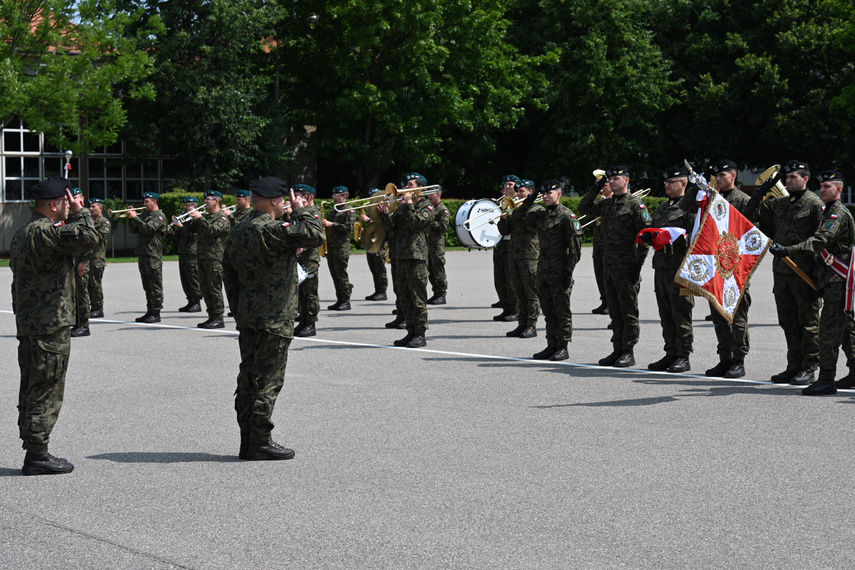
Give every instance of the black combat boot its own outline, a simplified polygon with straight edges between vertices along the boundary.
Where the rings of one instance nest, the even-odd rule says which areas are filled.
[[[527,326],[519,335],[520,338],[532,338],[537,336],[537,332],[535,326]]]
[[[70,473],[74,469],[73,465],[65,459],[56,457],[46,452],[42,454],[36,454],[27,452],[22,470],[22,475],[60,474]]]
[[[611,354],[603,358],[598,361],[598,365],[603,366],[613,366],[621,356],[622,352],[616,347]]]
[[[838,391],[834,381],[832,380],[820,378],[815,382],[802,390],[802,394],[808,396],[833,395]]]
[[[521,333],[525,330],[526,326],[524,324],[520,324],[514,329],[506,333],[507,338],[508,337],[519,337]]]
[[[730,367],[728,369],[723,375],[724,378],[739,378],[745,376],[744,361],[740,360],[733,360]]]
[[[407,346],[408,343],[416,336],[415,333],[409,332],[406,336],[393,342],[393,346],[402,347]]]
[[[209,329],[215,329],[224,328],[224,322],[222,317],[215,317],[197,325],[198,328]]]
[[[838,389],[852,389],[855,385],[855,374],[851,371],[844,377],[839,380],[835,384]]]
[[[667,372],[672,373],[682,373],[690,371],[691,369],[689,358],[688,356],[684,357],[677,357],[674,361],[666,370]]]
[[[731,365],[731,359],[725,359],[727,360],[722,360],[714,367],[705,371],[705,375],[709,377],[721,377],[730,369]]]
[[[89,327],[79,326],[80,327],[75,327],[71,329],[70,334],[71,337],[77,337],[90,336],[90,332]]]
[[[667,370],[669,366],[673,364],[677,358],[676,356],[666,354],[664,357],[657,361],[648,365],[648,370],[655,371],[663,371]]]
[[[810,369],[805,369],[792,377],[789,384],[796,385],[801,385],[805,386],[810,384],[814,382],[815,378],[815,374],[814,370]]]
[[[377,291],[371,295],[365,297],[365,300],[372,301],[383,301],[387,300],[387,296],[385,292]]]
[[[608,315],[609,314],[608,310],[608,306],[606,302],[602,301],[600,305],[591,311],[593,315],[594,314]]]
[[[246,459],[250,461],[273,460],[287,460],[292,459],[295,455],[294,450],[285,447],[271,440],[264,444],[256,445],[250,444],[247,446]]]
[[[151,324],[152,323],[157,323],[161,322],[160,314],[160,310],[152,310],[147,316],[143,318],[140,322]]]
[[[635,366],[634,354],[632,350],[623,351],[619,358],[615,362],[612,366],[620,368]]]
[[[447,303],[446,298],[444,294],[436,294],[431,299],[427,301],[427,304],[434,305],[444,305]]]
[[[298,333],[295,333],[295,336],[300,337],[307,337],[316,336],[316,332],[315,323],[307,323],[302,327],[301,327]]]
[[[557,347],[551,344],[547,344],[549,345],[543,350],[533,355],[532,358],[536,360],[547,360],[558,350]]]
[[[567,342],[560,342],[556,348],[555,352],[549,356],[549,361],[561,361],[566,360],[570,357],[567,348]]]
[[[103,318],[104,316],[103,310],[100,308],[93,308],[90,313],[90,318]]]
[[[789,368],[784,371],[780,373],[773,375],[770,379],[771,382],[776,383],[789,383],[794,376],[798,373],[798,370]]]
[[[394,320],[390,322],[385,324],[385,328],[394,329],[398,329],[400,324],[405,323],[405,319],[401,316],[397,316]]]
[[[152,312],[151,308],[147,308],[147,310],[145,314],[141,316],[136,318],[135,321],[139,323],[146,322],[146,318],[147,319],[151,316]]]
[[[406,345],[406,347],[411,348],[420,348],[426,346],[426,337],[422,334],[416,334]]]

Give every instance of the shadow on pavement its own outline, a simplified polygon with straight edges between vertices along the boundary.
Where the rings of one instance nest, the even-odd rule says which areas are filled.
[[[201,462],[237,462],[242,461],[236,456],[225,456],[201,453],[159,452],[128,452],[124,453],[110,453],[88,456],[87,459],[106,460],[122,463],[178,463]]]

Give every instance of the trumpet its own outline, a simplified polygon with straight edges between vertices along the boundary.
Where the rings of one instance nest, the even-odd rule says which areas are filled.
[[[184,223],[190,219],[192,213],[201,211],[206,207],[202,204],[201,206],[177,216],[172,216],[172,222],[169,226],[175,225],[179,223]]]
[[[492,209],[467,220],[463,224],[464,228],[471,231],[485,225],[495,223],[504,215],[509,214],[520,205],[524,202],[526,198],[515,198],[508,196],[504,196],[501,201],[499,210]],[[542,195],[538,195],[534,202],[537,203],[543,203],[543,199]],[[479,222],[473,226],[472,222],[481,218],[488,218]]]
[[[232,205],[222,209],[222,212],[226,212],[233,213],[235,212],[237,208],[237,204],[233,204],[235,205]]]
[[[779,179],[775,185],[771,188],[763,198],[763,201],[771,198],[789,196],[789,194],[784,185]],[[755,182],[756,187],[764,183],[769,179],[774,177],[779,173],[781,166],[780,164],[775,164],[759,175]]]
[[[643,198],[649,195],[651,190],[649,187],[645,189],[639,190],[632,193],[632,195],[639,198]],[[581,228],[582,229],[602,219],[602,217],[598,217],[593,220],[582,225]]]
[[[135,207],[120,210],[116,210],[108,209],[107,211],[108,215],[122,215],[122,214],[126,215],[132,211],[142,211],[146,209],[145,205],[140,207]]]

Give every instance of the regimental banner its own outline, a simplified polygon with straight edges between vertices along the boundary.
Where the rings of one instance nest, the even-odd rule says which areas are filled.
[[[714,192],[708,195],[699,195],[701,209],[692,236],[692,244],[674,280],[695,295],[706,297],[720,314],[730,323],[742,299],[745,288],[751,276],[768,249],[770,240],[719,194]]]

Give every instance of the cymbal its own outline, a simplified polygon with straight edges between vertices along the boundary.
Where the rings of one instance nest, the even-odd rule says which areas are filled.
[[[377,253],[382,247],[386,240],[386,230],[382,223],[372,223],[365,226],[362,233],[361,243],[367,253]]]

